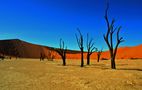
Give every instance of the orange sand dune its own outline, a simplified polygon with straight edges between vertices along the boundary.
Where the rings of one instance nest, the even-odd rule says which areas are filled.
[[[49,51],[52,51],[52,55],[54,55],[56,59],[59,59],[60,57],[56,51],[53,50],[55,49],[47,46],[44,46],[33,44],[17,39],[11,39],[9,40],[0,40],[0,51],[1,55],[3,53],[8,56],[17,56],[23,58],[39,58],[42,52],[42,54],[44,54],[47,58],[49,55]],[[142,45],[138,45],[140,46],[128,47],[122,47],[118,48],[117,54],[116,58],[119,59],[123,59],[142,58]],[[68,50],[67,55],[67,59],[80,59],[80,52],[78,51],[72,50]],[[106,51],[102,53],[101,58],[109,59],[110,58],[109,51]],[[91,59],[95,59],[97,58],[97,54],[98,53],[94,52],[91,57]],[[86,53],[84,53],[84,57],[86,60]]]
[[[141,59],[142,57],[142,45],[138,45],[140,46],[128,47],[122,47],[118,48],[117,54],[116,57],[118,59]],[[70,59],[80,59],[80,53],[76,53],[78,54],[67,54],[67,58]],[[101,58],[102,60],[102,58],[106,59],[110,59],[110,56],[109,51],[106,51],[102,53]],[[97,59],[97,53],[95,52],[91,55],[91,59]],[[84,58],[86,58],[86,53],[84,53]]]
[[[127,47],[122,47],[118,48],[116,58],[119,59],[141,59],[142,57],[142,45],[137,45],[139,46]],[[109,51],[106,51],[102,53],[101,58],[104,58],[109,59],[110,57]],[[97,56],[95,52],[92,56],[92,58],[97,58],[95,57]]]

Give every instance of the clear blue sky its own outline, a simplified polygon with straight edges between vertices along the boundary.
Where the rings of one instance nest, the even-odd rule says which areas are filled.
[[[106,5],[106,0],[0,0],[0,39],[14,39],[16,38],[24,40],[32,43],[45,45],[54,47],[58,47],[60,37],[61,38],[62,38],[69,49],[77,49],[78,51],[78,48],[75,37],[75,33],[78,33],[76,29],[78,27],[79,27],[85,38],[87,32],[90,33],[90,37],[94,39],[96,43],[95,42],[96,47],[101,48],[107,49],[107,47],[103,39],[103,35],[106,31],[106,24],[104,18],[104,13]],[[142,0],[109,0],[110,2],[110,8],[109,12],[110,18],[116,18],[116,25],[120,25],[122,26],[122,30],[121,35],[124,37],[125,41],[121,46],[132,46],[142,44],[142,9]]]

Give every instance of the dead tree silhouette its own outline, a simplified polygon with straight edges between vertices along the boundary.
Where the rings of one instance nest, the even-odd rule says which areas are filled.
[[[60,48],[55,50],[57,51],[57,52],[61,57],[63,61],[63,66],[66,66],[66,58],[67,46],[66,48],[64,42],[61,38],[60,40],[60,44],[59,42]]]
[[[48,50],[47,57],[47,58],[49,61],[53,61],[55,59],[55,55],[53,50]]]
[[[42,53],[40,53],[40,61],[44,61],[45,55]]]
[[[90,65],[90,57],[92,54],[94,50],[95,49],[97,48],[93,46],[95,45],[94,44],[93,39],[89,39],[89,34],[87,32],[87,65]]]
[[[105,19],[107,26],[107,31],[105,35],[104,33],[104,39],[109,49],[111,60],[111,67],[112,69],[116,69],[115,60],[116,55],[117,53],[117,49],[120,43],[124,42],[123,37],[120,37],[119,32],[120,34],[121,26],[117,27],[115,27],[115,19],[114,19],[110,22],[108,18],[108,15],[109,3],[107,3],[107,7],[105,11]],[[116,40],[116,45],[114,48],[113,41],[114,36],[113,36],[115,32],[116,30],[116,38],[117,42]]]
[[[84,65],[84,59],[83,55],[84,51],[83,40],[83,36],[80,31],[78,27],[77,30],[78,31],[80,36],[78,38],[77,34],[75,34],[78,46],[80,48],[81,52],[81,67],[85,66]]]
[[[100,59],[102,52],[103,49],[99,50],[98,49],[96,50],[97,54],[97,62],[101,61],[100,60]]]

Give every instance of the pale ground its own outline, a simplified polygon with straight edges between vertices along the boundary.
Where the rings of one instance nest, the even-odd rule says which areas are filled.
[[[95,61],[90,61],[92,62],[90,66],[86,66],[83,68],[80,67],[80,60],[68,60],[67,62],[67,66],[62,66],[62,64],[61,60],[51,61],[46,61],[40,62],[39,60],[29,59],[20,59],[16,60],[10,60],[0,61],[0,90],[142,90],[142,60],[117,60],[117,70],[111,70],[110,67],[110,61],[100,61],[102,62],[98,63]]]

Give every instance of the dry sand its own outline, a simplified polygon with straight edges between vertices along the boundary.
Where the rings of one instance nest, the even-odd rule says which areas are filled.
[[[110,61],[100,61],[102,62],[98,63],[95,61],[90,61],[92,62],[90,66],[86,66],[83,68],[80,67],[80,61],[78,60],[68,60],[67,65],[68,66],[62,66],[61,61],[62,60],[50,61],[46,61],[40,62],[39,60],[29,59],[20,59],[18,60],[10,60],[0,61],[0,90],[142,90],[142,60],[117,60],[117,70],[114,70],[110,69]]]

